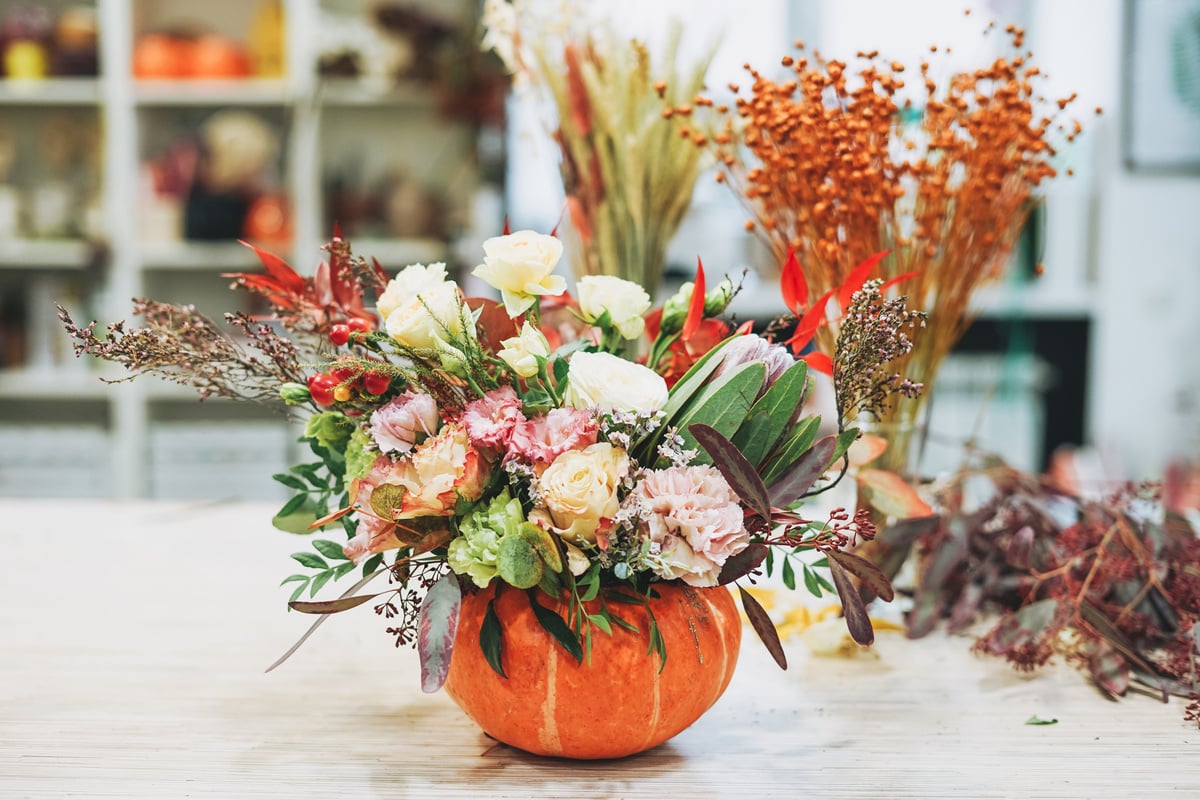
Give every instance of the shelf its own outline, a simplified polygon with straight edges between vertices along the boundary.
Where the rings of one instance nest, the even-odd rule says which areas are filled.
[[[1072,286],[1062,287],[1040,282],[1024,284],[1014,284],[987,287],[976,292],[971,303],[972,308],[980,317],[1022,316],[1036,318],[1076,318],[1091,315],[1095,303],[1093,293],[1085,286]],[[745,286],[730,305],[729,312],[741,318],[768,319],[787,313],[777,282],[757,280],[752,275],[747,278]],[[663,297],[669,297],[674,290],[673,286]]]
[[[408,238],[404,239],[351,239],[354,254],[370,259],[377,259],[384,268],[393,273],[411,264],[418,263],[427,264],[433,262],[445,261],[449,255],[448,245],[444,241],[434,238]]]
[[[93,261],[94,245],[82,240],[0,240],[0,269],[52,268],[63,269],[84,269]]]
[[[256,270],[262,263],[249,247],[235,242],[169,242],[143,244],[141,250],[141,261],[145,270]],[[286,247],[265,247],[286,260],[288,255]]]
[[[367,81],[361,79],[334,78],[320,80],[317,85],[316,98],[317,105],[328,107],[351,107],[358,106],[396,108],[411,108],[432,107],[433,99],[427,87],[419,83],[411,82],[398,85],[391,83]]]
[[[232,79],[224,80],[135,80],[135,97],[137,105],[145,107],[167,106],[176,107],[285,106],[291,103],[293,99],[289,83],[280,79]]]
[[[122,377],[117,371],[77,369],[77,364],[71,363],[72,369],[0,369],[0,400],[39,401],[72,401],[103,402],[111,400],[114,392],[113,385],[102,382],[101,377],[112,379]]]
[[[52,106],[71,105],[97,105],[100,97],[99,82],[96,78],[47,78],[31,80],[0,80],[0,105]]]

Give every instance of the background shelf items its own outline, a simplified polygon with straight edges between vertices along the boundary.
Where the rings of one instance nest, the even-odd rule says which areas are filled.
[[[112,387],[99,376],[121,377],[98,362],[75,359],[52,304],[62,301],[79,323],[129,320],[134,296],[189,303],[218,321],[226,311],[265,312],[253,297],[232,293],[222,273],[260,269],[254,253],[235,241],[243,238],[279,254],[303,274],[312,274],[336,219],[362,255],[374,256],[393,273],[411,262],[447,261],[454,270],[455,241],[498,231],[502,218],[479,219],[473,199],[484,178],[503,176],[503,166],[481,164],[477,146],[482,128],[502,120],[504,82],[479,87],[472,71],[441,69],[478,61],[478,5],[474,0],[399,2],[356,0],[25,0],[0,6],[0,450],[0,496],[60,495],[63,478],[88,485],[87,496],[271,499],[281,496],[270,475],[297,459],[296,430],[281,418],[241,403],[201,402],[185,387],[147,379]],[[35,450],[60,454],[33,464],[22,455]],[[401,58],[382,62],[370,56],[381,46]],[[441,79],[451,73],[469,80],[451,85]]]

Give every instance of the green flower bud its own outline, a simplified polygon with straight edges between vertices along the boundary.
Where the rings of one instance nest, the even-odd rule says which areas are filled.
[[[309,401],[311,397],[309,389],[305,385],[293,382],[283,383],[278,393],[287,405],[297,405],[305,403]]]
[[[661,334],[667,335],[679,332],[682,328],[688,312],[694,286],[693,282],[689,281],[682,284],[679,289],[664,305],[660,325]]]
[[[715,287],[706,293],[704,313],[706,317],[714,317],[723,313],[733,299],[735,292],[734,285],[731,279],[726,277]]]

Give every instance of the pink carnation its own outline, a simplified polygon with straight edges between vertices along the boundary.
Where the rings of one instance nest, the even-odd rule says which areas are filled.
[[[382,453],[408,453],[416,443],[437,431],[439,421],[436,403],[430,395],[414,393],[410,391],[399,395],[372,413],[370,420],[370,434]]]
[[[467,404],[463,418],[471,442],[478,447],[501,449],[507,447],[515,426],[526,420],[521,411],[521,403],[512,387],[505,386],[489,392],[484,397]]]
[[[569,408],[558,408],[550,411],[546,415],[524,420],[514,428],[508,447],[508,458],[520,458],[536,464],[549,464],[562,454],[571,450],[581,450],[597,442],[598,422],[589,410]]]
[[[642,531],[657,548],[658,574],[667,579],[680,579],[693,586],[716,586],[721,566],[733,555],[745,549],[749,543],[749,535],[744,525],[743,510],[735,494],[717,469],[711,466],[671,467],[648,472],[631,493],[632,502],[640,503],[649,514]]]

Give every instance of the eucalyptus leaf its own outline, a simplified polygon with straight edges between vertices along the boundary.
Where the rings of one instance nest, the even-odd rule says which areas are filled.
[[[513,533],[503,537],[498,544],[496,558],[499,575],[506,583],[520,589],[525,589],[537,586],[542,579],[543,571],[543,562],[533,544],[526,538],[518,533]]]
[[[579,664],[583,662],[584,654],[580,640],[562,618],[553,611],[542,606],[538,602],[532,593],[528,594],[532,611],[540,625],[572,655]]]
[[[743,609],[754,630],[780,668],[787,670],[787,660],[776,629],[768,614],[753,596],[743,588],[739,586]]]
[[[456,575],[448,572],[432,585],[421,602],[417,626],[417,644],[421,672],[422,690],[427,693],[437,692],[444,683],[449,671],[456,634],[461,603],[461,591]]]
[[[495,611],[495,597],[488,603],[480,629],[479,644],[485,658],[494,671],[502,677],[507,678],[503,668],[502,659],[502,629],[497,615]]]
[[[770,520],[771,508],[766,489],[753,464],[743,455],[735,444],[713,427],[698,422],[689,426],[688,431],[708,453],[713,463],[743,503],[765,520]]]
[[[834,585],[841,600],[847,628],[855,642],[865,646],[874,643],[874,631],[864,603],[850,578],[847,570],[836,560],[831,560],[829,566]]]

